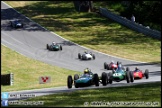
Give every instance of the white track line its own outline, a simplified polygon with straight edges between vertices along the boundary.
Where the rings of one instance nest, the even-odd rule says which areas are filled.
[[[43,27],[39,24],[35,22],[35,23],[46,30],[55,35],[59,37],[72,43],[77,45],[78,46],[79,46],[86,49],[91,50],[95,52],[99,52],[98,53],[106,55],[112,57],[120,59],[127,60],[135,62],[143,63],[147,63],[148,62],[144,62],[133,60],[128,59],[115,56],[107,54],[94,50],[93,50],[89,48],[87,48],[78,44],[68,40],[53,32],[48,30],[47,29]],[[22,15],[22,14],[13,8],[13,7],[2,1],[4,4],[10,7],[18,13]],[[34,22],[34,21],[23,15],[23,16],[33,22]]]

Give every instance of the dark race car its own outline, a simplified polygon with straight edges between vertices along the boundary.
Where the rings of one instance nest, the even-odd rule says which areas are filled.
[[[62,46],[54,42],[50,45],[47,44],[47,49],[51,51],[55,51],[62,50]]]
[[[119,82],[123,80],[126,80],[127,83],[132,82],[134,82],[133,71],[132,73],[128,67],[127,66],[126,70],[123,68],[118,68],[115,70],[111,70],[113,71],[108,73],[104,72],[102,73],[101,78],[103,86],[106,86],[107,84],[111,84],[114,82],[112,81]]]
[[[117,61],[116,65],[112,60],[111,63],[108,64],[107,62],[104,62],[104,69],[110,70],[114,70],[112,69],[116,70],[118,66],[119,62]]]
[[[95,73],[94,75],[92,72],[87,73],[85,75],[85,73],[80,75],[76,74],[74,76],[74,80],[71,75],[68,76],[67,81],[67,86],[68,88],[72,88],[73,83],[75,87],[75,88],[82,87],[91,86],[92,85],[99,86],[99,79],[98,74]]]
[[[14,28],[22,28],[23,26],[23,22],[22,24],[21,20],[13,20],[11,21],[10,22],[10,26]]]
[[[134,79],[143,79],[141,78],[146,77],[147,80],[149,77],[149,70],[147,68],[144,73],[142,70],[136,68],[133,72]]]

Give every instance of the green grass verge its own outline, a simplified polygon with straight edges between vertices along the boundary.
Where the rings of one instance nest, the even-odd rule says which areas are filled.
[[[74,42],[86,47],[108,54],[124,58],[145,62],[156,62],[161,63],[161,41],[156,40],[144,35],[140,33],[135,32],[109,19],[108,19],[101,17],[94,13],[80,13],[76,12],[74,6],[73,2],[69,1],[49,1],[51,2],[46,1],[42,2],[28,1],[6,1],[6,4],[7,3],[13,7],[21,13],[43,26],[49,30],[54,32],[67,39]],[[114,5],[112,4],[109,8],[113,7],[116,10],[120,9],[121,5]],[[94,4],[99,7],[100,4],[97,5],[97,2]]]
[[[24,56],[19,54],[16,52],[5,47],[6,46],[1,45],[1,63],[2,61],[1,68],[1,74],[7,74],[11,72],[14,74],[14,85],[10,86],[2,86],[1,84],[1,91],[13,91],[22,90],[33,89],[44,88],[60,86],[66,86],[67,84],[67,76],[76,74],[80,73],[72,70],[69,70],[55,66],[50,65]],[[41,76],[50,76],[51,78],[51,82],[49,83],[43,84],[39,84],[39,77]]]
[[[147,107],[153,107],[154,104],[157,107],[161,106],[161,82],[157,82],[155,83],[141,84],[132,86],[120,87],[107,88],[99,89],[84,90],[80,90],[68,93],[53,94],[53,95],[42,96],[25,100],[26,101],[35,101],[35,102],[39,101],[43,101],[44,103],[43,107],[44,106],[57,107],[84,107],[84,103],[87,102],[89,103],[88,107],[95,107],[95,105],[90,106],[90,103],[93,102],[99,102],[98,105],[101,103],[102,103],[105,105],[104,103],[109,102],[136,102],[136,105],[130,106],[130,104],[123,106],[126,107],[136,107],[140,106]],[[144,102],[144,104],[139,104],[140,102]],[[114,103],[113,105],[115,106],[119,106]],[[106,105],[108,106],[103,106],[106,107],[110,107],[110,105]]]

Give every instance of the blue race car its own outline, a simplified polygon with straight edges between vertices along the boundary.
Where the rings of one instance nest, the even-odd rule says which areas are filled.
[[[22,21],[17,19],[15,20],[10,21],[10,26],[14,28],[22,28],[23,27],[23,23],[21,22]]]
[[[76,74],[74,76],[74,80],[73,80],[71,75],[68,76],[67,80],[67,84],[68,88],[72,88],[73,81],[74,83],[75,88],[81,87],[94,85],[99,86],[99,79],[98,74],[93,74],[92,72],[89,74],[83,74],[79,76],[80,75]]]

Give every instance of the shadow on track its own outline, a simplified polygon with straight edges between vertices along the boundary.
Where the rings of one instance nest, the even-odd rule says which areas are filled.
[[[150,65],[154,65],[161,66],[161,61],[156,61],[158,62],[154,62],[144,63],[132,64],[126,64],[123,66],[139,66]]]

